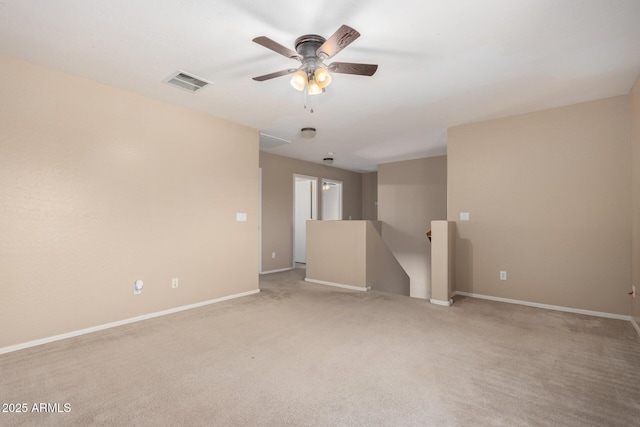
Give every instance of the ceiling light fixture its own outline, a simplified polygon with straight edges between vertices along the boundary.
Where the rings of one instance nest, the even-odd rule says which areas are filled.
[[[254,42],[281,55],[301,62],[301,66],[297,69],[291,68],[255,77],[253,79],[257,81],[263,81],[293,73],[291,84],[294,88],[300,91],[306,90],[309,95],[321,94],[331,83],[331,73],[337,73],[368,76],[372,76],[379,66],[375,64],[368,64],[337,62],[325,65],[324,61],[331,58],[361,36],[358,31],[346,25],[342,25],[332,36],[327,39],[319,35],[309,34],[298,37],[295,42],[295,51],[265,36],[260,36],[253,39]]]
[[[322,90],[330,84],[332,80],[331,76],[326,67],[322,66],[322,67],[316,69],[314,73],[314,80]]]
[[[322,93],[325,90],[319,86],[315,79],[309,79],[307,87],[308,85],[307,93],[310,95],[314,95]]]
[[[300,69],[300,70],[296,71],[293,76],[291,80],[291,84],[296,90],[303,91],[307,84],[307,75],[304,70]]]
[[[323,159],[323,163],[327,165],[332,165],[334,161],[334,158],[332,157],[326,157]]]
[[[316,133],[316,129],[312,127],[305,127],[301,129],[301,134],[303,138],[310,139],[315,137]]]
[[[331,76],[326,67],[313,64],[307,64],[306,66],[297,70],[293,75],[291,80],[291,84],[296,90],[303,91],[306,87],[308,95],[316,95],[324,92],[325,88],[329,86],[332,80]]]

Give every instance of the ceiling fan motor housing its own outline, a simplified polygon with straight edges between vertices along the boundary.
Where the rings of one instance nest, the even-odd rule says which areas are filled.
[[[308,73],[309,79],[313,79],[313,75],[316,69],[320,67],[322,63],[322,58],[318,58],[317,51],[327,39],[319,35],[315,35],[311,34],[302,36],[296,39],[295,44],[295,49],[302,57],[302,68]]]
[[[295,44],[296,51],[305,59],[310,58],[316,58],[316,53],[318,49],[326,40],[325,38],[319,35],[304,35],[296,39]]]

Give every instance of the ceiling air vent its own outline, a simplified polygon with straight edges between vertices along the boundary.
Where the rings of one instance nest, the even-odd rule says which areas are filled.
[[[179,88],[193,93],[198,91],[212,83],[196,76],[188,74],[183,71],[179,70],[163,81],[166,83],[172,85]]]

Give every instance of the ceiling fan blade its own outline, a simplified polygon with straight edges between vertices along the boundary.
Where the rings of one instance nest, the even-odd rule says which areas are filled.
[[[253,43],[254,42],[286,57],[301,60],[301,55],[294,51],[284,46],[265,36],[260,36],[253,39]]]
[[[346,63],[348,62],[332,62],[328,67],[329,70],[335,73],[350,74],[368,76],[372,76],[377,71],[378,65],[376,64]]]
[[[289,74],[290,74],[296,71],[297,69],[293,68],[295,69],[288,69],[268,74],[255,77],[253,77],[253,80],[259,81],[263,81],[275,78]]]
[[[335,55],[359,37],[360,33],[354,29],[346,25],[342,25],[338,30],[317,49],[316,55],[323,59],[329,59]]]

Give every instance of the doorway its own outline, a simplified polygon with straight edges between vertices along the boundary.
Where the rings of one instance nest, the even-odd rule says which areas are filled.
[[[294,174],[294,251],[293,268],[298,263],[306,264],[306,221],[312,219],[317,219],[317,188],[318,178],[307,176]]]
[[[322,184],[322,220],[342,220],[342,187],[343,183],[340,181],[331,180],[327,179],[323,179]]]

